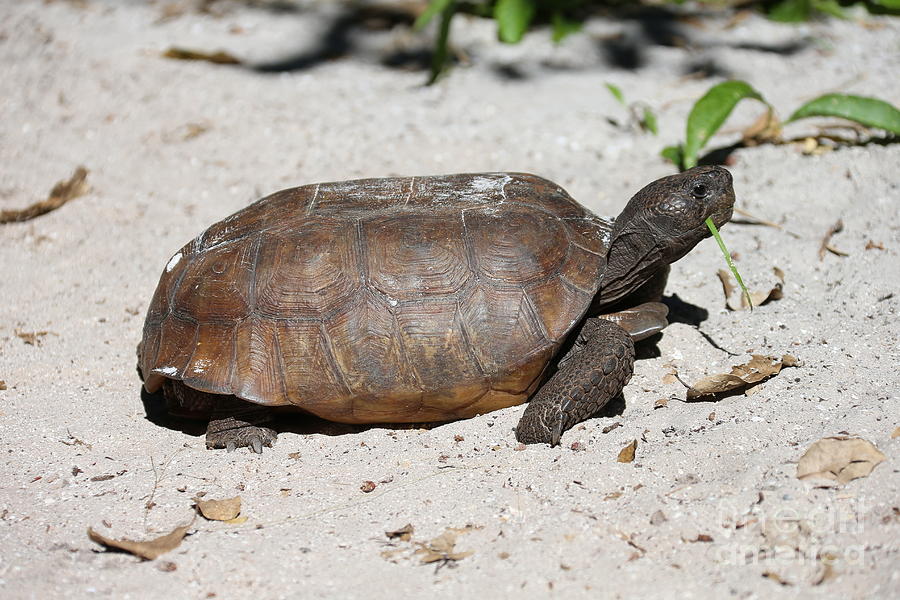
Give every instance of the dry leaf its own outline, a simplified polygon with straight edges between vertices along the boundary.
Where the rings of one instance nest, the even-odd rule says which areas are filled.
[[[750,297],[754,307],[761,306],[771,301],[778,300],[783,297],[784,271],[777,267],[773,267],[771,284],[766,286],[763,290],[749,291]],[[722,284],[727,308],[733,311],[748,309],[747,298],[737,287],[732,284],[730,272],[720,268],[717,273]]]
[[[658,399],[654,402],[653,409],[664,408],[667,406],[668,402],[668,398],[663,397]]]
[[[414,528],[412,524],[409,523],[404,526],[396,530],[390,531],[386,531],[385,534],[389,539],[399,539],[402,541],[409,541],[414,531]]]
[[[766,571],[762,573],[763,577],[771,580],[783,586],[793,585],[790,582],[784,579],[776,573],[771,571]]]
[[[865,246],[865,250],[873,250],[871,249],[885,250],[883,243],[879,242],[875,242],[872,240],[868,240]]]
[[[7,385],[5,381],[4,380],[0,380],[0,391],[6,390],[7,389]]]
[[[42,338],[50,333],[47,330],[28,332],[16,330],[15,335],[21,339],[22,339],[25,344],[35,346],[40,346],[42,343]]]
[[[55,184],[46,200],[37,202],[23,209],[5,210],[0,210],[0,224],[30,220],[59,208],[69,201],[86,193],[89,188],[86,182],[88,171],[85,167],[79,166],[68,180],[61,181]]]
[[[443,533],[426,543],[416,543],[419,547],[415,553],[422,555],[419,560],[423,564],[427,564],[442,561],[446,562],[451,561],[458,561],[475,553],[471,551],[458,552],[454,551],[457,537],[462,533],[466,533],[472,529],[468,527],[463,529],[455,528],[447,528]]]
[[[898,427],[892,432],[891,437],[891,438],[895,438],[900,437],[900,427]]]
[[[818,255],[820,261],[823,260],[826,252],[827,251],[840,256],[847,256],[848,254],[833,247],[830,242],[832,237],[843,230],[844,226],[843,222],[840,218],[826,233],[822,239]]]
[[[166,58],[181,60],[197,60],[211,62],[217,64],[229,64],[236,65],[241,64],[241,61],[227,52],[221,51],[210,53],[175,47],[171,47],[164,52],[162,56]]]
[[[781,135],[782,127],[780,122],[773,110],[770,109],[765,112],[752,124],[742,132],[742,143],[747,146],[754,146],[766,143],[778,141]]]
[[[180,545],[190,525],[176,528],[170,533],[148,541],[116,540],[103,536],[88,527],[88,536],[93,541],[108,548],[127,552],[147,560],[152,560],[174,549]]]
[[[811,445],[798,462],[796,477],[803,480],[810,479],[825,479],[845,484],[854,479],[868,476],[879,463],[885,460],[885,456],[871,443],[861,438],[829,437],[820,440]]]
[[[751,360],[744,364],[733,367],[730,374],[718,374],[702,378],[688,389],[686,399],[690,401],[698,398],[737,391],[759,383],[779,373],[783,367],[793,367],[799,364],[796,358],[790,355],[783,355],[780,359],[775,357],[758,355],[752,355]]]
[[[194,498],[197,508],[202,516],[208,520],[223,521],[230,521],[237,518],[241,511],[241,500],[240,495],[229,499],[213,500],[203,500],[199,498]]]
[[[629,463],[633,461],[635,457],[635,453],[637,445],[637,440],[633,440],[633,441],[623,448],[619,453],[617,458],[617,462],[624,463]]]
[[[835,579],[838,575],[835,570],[829,562],[823,562],[819,571],[811,583],[815,586],[821,585],[823,583]]]
[[[369,493],[375,490],[377,486],[375,482],[370,480],[366,480],[360,485],[360,490],[365,493]]]

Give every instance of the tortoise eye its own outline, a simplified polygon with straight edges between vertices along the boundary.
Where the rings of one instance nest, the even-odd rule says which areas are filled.
[[[707,186],[703,183],[695,183],[691,190],[691,193],[694,198],[699,200],[704,198],[708,195],[709,191]]]

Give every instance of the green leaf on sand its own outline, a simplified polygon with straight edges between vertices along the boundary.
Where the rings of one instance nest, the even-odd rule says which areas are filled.
[[[421,30],[438,14],[445,10],[454,0],[431,0],[425,10],[419,15],[414,24],[414,28],[417,30]]]
[[[568,19],[561,12],[555,12],[552,17],[552,39],[554,43],[560,43],[565,37],[578,32],[582,29],[582,23]]]
[[[604,83],[605,86],[611,94],[618,102],[624,106],[626,104],[623,93],[620,88],[613,84],[609,83]]]
[[[691,168],[697,165],[698,152],[718,130],[740,100],[747,98],[755,99],[767,105],[761,94],[744,81],[732,80],[715,85],[695,104],[687,120],[687,127],[686,140],[683,148],[685,169]]]
[[[498,24],[498,33],[501,41],[507,43],[516,43],[520,41],[531,22],[536,12],[536,0],[498,0],[494,10],[494,17]]]
[[[811,101],[798,108],[785,122],[790,122],[803,118],[820,116],[829,117],[837,117],[854,121],[868,127],[883,129],[896,135],[900,135],[900,110],[887,102],[874,98],[840,94],[826,94]]]

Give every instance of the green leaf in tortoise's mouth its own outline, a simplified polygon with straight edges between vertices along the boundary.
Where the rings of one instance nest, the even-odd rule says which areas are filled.
[[[730,255],[711,217],[708,217],[705,222],[707,226],[716,240],[728,266],[734,276],[746,299],[751,312],[754,306],[750,295],[739,273],[732,260]]]

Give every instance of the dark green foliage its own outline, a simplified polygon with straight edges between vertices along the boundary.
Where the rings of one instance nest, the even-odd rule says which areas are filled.
[[[687,121],[685,143],[664,148],[660,154],[684,170],[697,165],[699,152],[722,125],[738,102],[748,98],[763,102],[769,109],[770,132],[764,141],[779,143],[781,125],[775,116],[774,111],[762,95],[745,82],[732,80],[723,82],[712,87],[693,107]],[[900,110],[888,103],[879,99],[843,94],[827,94],[811,100],[794,111],[784,124],[810,117],[836,117],[849,120],[871,128],[881,129],[893,135],[900,135]]]
[[[536,25],[550,25],[553,42],[559,43],[567,36],[580,30],[586,17],[593,12],[601,11],[628,10],[641,5],[658,5],[660,1],[648,0],[629,1],[625,0],[430,0],[426,9],[416,21],[415,27],[420,30],[437,16],[441,16],[438,34],[436,38],[429,83],[434,82],[447,66],[450,22],[455,14],[460,12],[493,19],[497,22],[498,39],[505,43],[519,43],[530,28]],[[900,0],[760,0],[756,2],[741,0],[701,0],[700,4],[706,4],[713,8],[755,7],[772,20],[787,22],[805,21],[818,16],[844,18],[844,8],[860,4],[873,14],[900,15]],[[666,4],[683,5],[685,0],[666,0]]]

